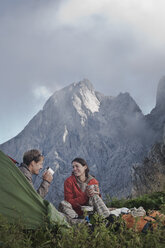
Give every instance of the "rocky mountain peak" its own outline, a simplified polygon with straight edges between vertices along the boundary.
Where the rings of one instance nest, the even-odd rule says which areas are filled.
[[[162,107],[160,106],[164,107],[165,103],[165,76],[164,76],[160,79],[157,90],[156,103],[156,107]]]
[[[89,80],[88,79],[84,79],[84,80],[72,84],[60,90],[55,92],[48,100],[45,105],[43,109],[52,113],[53,113],[56,108],[56,110],[60,116],[60,118],[64,118],[68,120],[67,121],[72,122],[72,118],[70,117],[70,113],[72,113],[76,111],[76,114],[78,114],[80,121],[81,125],[84,126],[88,116],[94,114],[95,112],[99,112],[100,102],[95,91],[94,90],[93,86]],[[64,114],[65,111],[65,116]]]
[[[146,120],[151,128],[154,130],[155,134],[153,138],[153,144],[156,142],[162,142],[163,135],[163,131],[165,120],[165,107],[164,109],[165,103],[165,76],[161,78],[158,85],[157,92],[156,101],[156,105],[154,109],[152,110],[150,114],[146,115]]]
[[[64,87],[64,88],[57,91],[50,97],[44,106],[44,108],[49,104],[53,102],[56,106],[57,103],[58,107],[62,102],[68,102],[66,101],[72,99],[74,95],[83,95],[89,92],[92,92],[90,93],[95,94],[93,86],[89,80],[88,79],[84,79],[84,80],[77,82],[75,82],[71,84],[68,86]]]
[[[137,113],[140,113],[138,114],[143,115],[142,112],[139,107],[135,101],[130,95],[129,93],[125,92],[126,93],[121,93],[113,99],[110,101],[112,101],[112,105],[113,111],[114,113],[114,111],[120,113],[121,115],[124,114],[128,113],[130,115]]]
[[[85,79],[79,82],[74,83],[56,92],[49,98],[44,107],[29,123],[20,134],[9,141],[1,145],[0,149],[12,157],[21,162],[23,154],[26,150],[37,148],[41,150],[45,157],[44,169],[49,166],[56,171],[55,175],[48,194],[46,198],[56,204],[63,199],[63,186],[64,180],[73,173],[70,163],[75,157],[83,157],[89,165],[91,173],[99,180],[101,191],[105,194],[110,194],[111,196],[124,197],[130,194],[132,185],[131,178],[131,169],[134,162],[141,162],[143,157],[149,149],[150,145],[148,136],[153,137],[153,135],[150,131],[150,125],[146,125],[146,121],[138,106],[129,93],[121,93],[115,97],[108,97],[95,91],[89,80]],[[36,189],[40,179],[36,177],[35,183]],[[155,122],[160,119],[157,114],[155,119],[153,114]],[[155,128],[155,132],[160,129]]]
[[[91,91],[94,91],[94,88],[91,82],[87,79],[82,79],[84,80],[74,83],[71,84],[70,87],[74,87],[75,89],[79,90],[83,88],[85,88]]]

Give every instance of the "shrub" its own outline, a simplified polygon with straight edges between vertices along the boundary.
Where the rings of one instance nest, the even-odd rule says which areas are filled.
[[[147,211],[150,209],[153,209],[160,210],[162,205],[165,205],[165,192],[157,192],[150,194],[146,194],[142,196],[132,199],[121,199],[119,200],[115,198],[112,198],[109,196],[106,197],[106,203],[108,207],[114,207],[119,208],[124,207],[131,208],[135,207],[137,208],[141,206]],[[163,212],[163,209],[162,210]]]
[[[105,221],[104,222],[97,214],[94,218],[94,230],[92,230],[87,226],[83,224],[79,224],[78,226],[74,226],[65,233],[61,233],[60,229],[55,228],[55,230],[46,226],[39,228],[34,231],[31,230],[27,231],[23,230],[19,224],[10,224],[6,222],[2,217],[0,220],[0,247],[7,248],[66,248],[70,247],[75,248],[89,248],[87,247],[96,248],[112,248],[130,248],[137,247],[135,248],[146,247],[151,248],[160,247],[164,247],[165,241],[165,230],[163,226],[159,223],[158,227],[153,232],[149,230],[146,234],[142,233],[138,233],[131,229],[127,229],[122,219],[118,217],[107,229]]]
[[[115,219],[114,223],[110,223],[108,227],[106,221],[99,216],[98,215],[94,215],[91,221],[93,224],[94,228],[90,228],[90,227],[84,224],[76,225],[69,229],[64,232],[59,225],[51,227],[47,224],[35,230],[24,230],[22,223],[13,224],[9,224],[3,216],[0,216],[0,247],[7,248],[66,248],[70,247],[75,248],[103,248],[148,248],[165,247],[165,228],[157,219],[157,228],[152,231],[151,230],[146,233],[139,233],[132,229],[127,229],[127,228],[124,222],[120,217]],[[138,207],[141,205],[145,208],[149,209],[151,206],[157,209],[161,209],[162,212],[165,212],[164,193],[155,193],[150,195],[147,195],[134,199],[127,200],[123,199],[122,200],[112,199],[110,197],[108,202],[109,206],[122,207]]]

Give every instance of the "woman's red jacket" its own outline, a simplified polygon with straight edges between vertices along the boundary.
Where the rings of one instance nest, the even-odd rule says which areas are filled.
[[[64,185],[64,199],[69,202],[72,206],[73,208],[80,217],[83,213],[80,206],[85,205],[87,205],[89,199],[86,193],[81,190],[77,183],[76,179],[74,175],[71,175],[70,177],[65,180]],[[94,184],[98,185],[98,181],[94,178],[92,178],[88,183],[88,185],[90,185]]]

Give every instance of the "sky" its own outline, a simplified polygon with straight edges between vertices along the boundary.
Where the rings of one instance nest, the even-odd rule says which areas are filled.
[[[0,144],[17,135],[28,123],[37,112],[41,109],[48,98],[56,91],[74,82],[78,82],[87,77],[93,85],[95,90],[110,96],[116,96],[121,92],[129,92],[141,109],[144,114],[148,114],[155,106],[157,85],[161,77],[165,75],[165,17],[164,13],[165,5],[165,0],[69,0],[0,0],[0,117]]]

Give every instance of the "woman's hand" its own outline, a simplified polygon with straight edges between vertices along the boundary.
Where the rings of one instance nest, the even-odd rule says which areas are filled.
[[[98,185],[87,185],[86,192],[86,193],[88,197],[91,197],[95,194],[99,194],[99,190]]]
[[[94,189],[87,187],[86,189],[86,193],[88,197],[92,197],[94,194]]]

